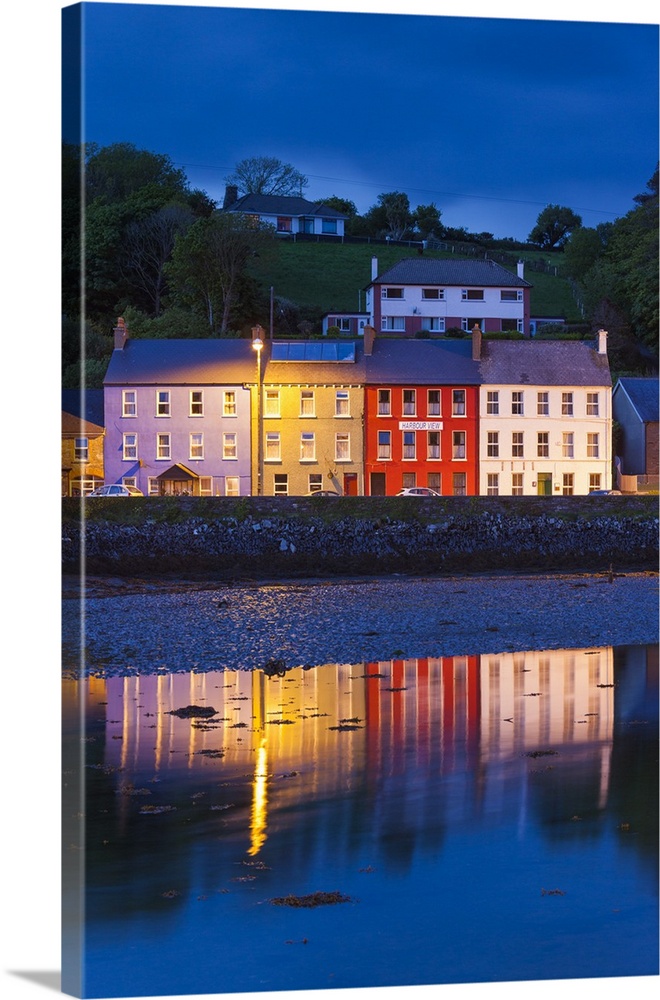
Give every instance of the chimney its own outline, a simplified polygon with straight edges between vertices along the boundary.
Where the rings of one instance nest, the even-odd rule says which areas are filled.
[[[373,281],[377,278],[378,274],[378,260],[376,256],[372,256],[371,261],[371,280]]]
[[[472,330],[472,360],[477,361],[481,361],[482,331],[476,323]]]
[[[123,317],[118,317],[117,324],[114,330],[114,349],[119,351],[123,349],[128,338],[128,330]]]
[[[364,352],[365,356],[370,356],[372,355],[374,343],[376,335],[376,328],[370,325],[364,325]]]
[[[607,340],[608,334],[606,330],[600,329],[598,332],[598,354],[603,355],[607,355]]]
[[[517,274],[519,278],[524,279],[524,261],[520,259],[517,263]]]
[[[225,191],[223,206],[223,210],[230,208],[238,199],[238,187],[235,185],[227,185]]]

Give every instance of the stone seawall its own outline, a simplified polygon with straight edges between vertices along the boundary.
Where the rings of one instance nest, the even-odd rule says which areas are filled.
[[[106,520],[98,505],[84,521],[84,529],[72,515],[63,522],[63,566],[65,573],[78,573],[83,555],[87,573],[126,576],[174,574],[192,576],[206,574],[221,578],[279,577],[393,573],[416,574],[498,571],[530,571],[658,569],[658,519],[655,504],[635,505],[619,502],[613,508],[587,500],[587,510],[558,502],[513,506],[477,498],[471,506],[421,503],[416,499],[404,501],[409,507],[360,504],[342,508],[344,501],[328,500],[323,510],[318,502],[268,503],[264,499],[239,506],[185,501],[163,507],[160,500],[145,499],[141,518],[121,519],[121,505],[135,501],[111,500]]]

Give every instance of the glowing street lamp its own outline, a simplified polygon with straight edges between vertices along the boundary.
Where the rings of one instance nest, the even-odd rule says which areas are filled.
[[[257,355],[257,469],[257,495],[262,496],[262,394],[261,354],[264,344],[263,329],[260,325],[256,325],[252,330],[252,346]]]

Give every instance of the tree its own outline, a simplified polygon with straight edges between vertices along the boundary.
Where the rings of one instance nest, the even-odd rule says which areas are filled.
[[[354,202],[350,200],[336,196],[319,199],[320,203],[337,211],[345,215],[350,219],[356,217],[358,213],[357,208]]]
[[[427,205],[418,205],[412,215],[413,224],[423,239],[425,239],[432,234],[440,237],[442,228],[440,220],[441,213],[435,204],[433,203]]]
[[[139,149],[131,143],[116,143],[105,147],[89,144],[86,148],[85,185],[88,202],[100,197],[107,202],[122,201],[138,190],[152,184],[169,191],[168,200],[177,194],[184,195],[188,192],[188,184],[184,171],[175,167],[169,156]]]
[[[557,205],[547,205],[539,215],[535,226],[529,235],[529,241],[545,248],[562,247],[568,240],[573,230],[578,229],[582,223],[581,217],[577,215],[569,208]]]
[[[241,291],[248,282],[247,270],[250,259],[274,245],[274,227],[261,223],[257,224],[240,213],[219,213],[210,217],[197,220],[184,234],[177,236],[171,262],[165,270],[177,299],[205,315],[211,334],[223,336],[228,333],[233,312],[237,306]]]
[[[586,227],[580,227],[574,232],[566,243],[564,249],[564,260],[568,275],[576,281],[582,281],[604,251],[606,245],[603,229]]]
[[[302,195],[302,191],[309,183],[307,178],[291,165],[273,157],[262,157],[245,158],[237,164],[233,173],[225,178],[227,184],[236,186],[241,194],[249,193],[267,195]]]
[[[157,316],[161,314],[162,298],[166,286],[165,266],[171,256],[177,235],[184,232],[196,220],[191,210],[182,205],[174,203],[159,209],[147,217],[130,222],[126,228],[122,244],[122,270],[128,281],[143,294],[149,304],[152,315]]]

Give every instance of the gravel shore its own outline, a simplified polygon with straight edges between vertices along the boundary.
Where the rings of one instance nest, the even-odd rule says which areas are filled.
[[[529,650],[656,643],[658,639],[658,575],[654,573],[492,575],[415,578],[393,576],[339,581],[335,579],[242,584],[164,580],[88,579],[85,603],[85,670],[95,676],[230,669],[243,670],[261,669],[270,659],[282,660],[287,667],[335,662],[358,663],[401,658],[431,657]],[[66,676],[79,676],[80,593],[76,579],[64,582],[63,632],[64,648],[63,665]]]

